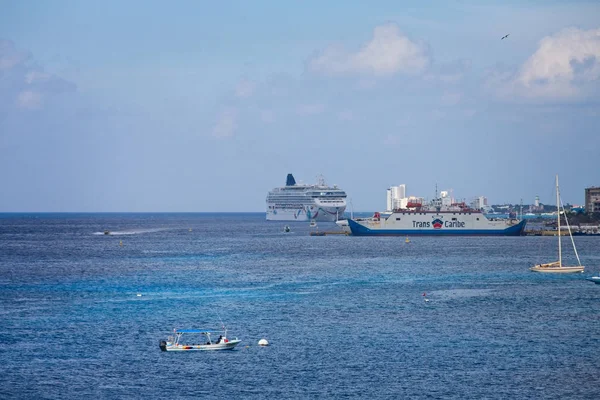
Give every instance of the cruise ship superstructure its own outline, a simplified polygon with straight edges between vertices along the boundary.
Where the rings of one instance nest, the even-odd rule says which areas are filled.
[[[292,174],[288,174],[285,187],[276,187],[268,193],[266,200],[266,220],[291,221],[329,221],[333,222],[343,217],[346,207],[346,193],[335,185],[331,187],[327,185],[322,177],[319,178],[319,183],[310,185],[297,184]]]

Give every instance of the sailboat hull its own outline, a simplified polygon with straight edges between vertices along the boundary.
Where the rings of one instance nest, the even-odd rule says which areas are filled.
[[[534,272],[551,273],[580,273],[584,272],[584,266],[574,266],[570,267],[558,266],[547,266],[545,265],[537,265],[529,269]]]

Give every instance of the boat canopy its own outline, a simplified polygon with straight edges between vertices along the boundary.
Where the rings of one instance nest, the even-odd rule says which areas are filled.
[[[207,329],[180,329],[175,331],[176,334],[185,333],[208,333],[223,332],[223,330]]]

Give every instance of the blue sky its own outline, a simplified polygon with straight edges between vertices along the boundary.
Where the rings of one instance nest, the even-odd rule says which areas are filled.
[[[583,203],[584,186],[599,185],[600,115],[600,4],[596,2],[511,1],[409,2],[300,1],[288,2],[117,1],[89,2],[55,1],[0,3],[0,211],[263,211],[267,190],[283,184],[289,171],[304,182],[314,182],[319,174],[346,190],[356,210],[372,211],[385,208],[385,188],[404,183],[410,195],[432,197],[435,188],[452,189],[457,199],[485,195],[491,203],[516,202],[532,203],[535,195],[552,204],[554,174],[559,173],[564,201]]]

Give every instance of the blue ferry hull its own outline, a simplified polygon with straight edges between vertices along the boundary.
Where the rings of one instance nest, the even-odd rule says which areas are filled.
[[[416,229],[370,229],[350,219],[349,218],[348,223],[353,236],[418,236],[416,235],[425,236],[521,236],[526,226],[526,220],[522,220],[517,224],[504,229]]]

